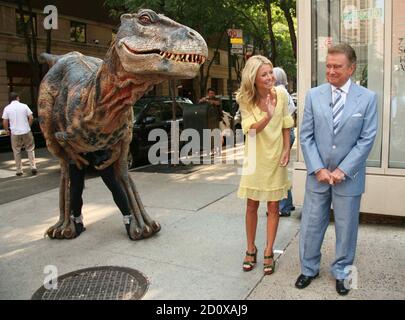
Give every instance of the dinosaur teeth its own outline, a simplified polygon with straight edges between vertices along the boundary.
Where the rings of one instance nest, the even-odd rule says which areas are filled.
[[[182,62],[197,63],[201,65],[202,64],[206,61],[206,57],[198,54],[179,54],[171,53],[160,51],[160,55],[164,58],[178,62],[178,61]]]

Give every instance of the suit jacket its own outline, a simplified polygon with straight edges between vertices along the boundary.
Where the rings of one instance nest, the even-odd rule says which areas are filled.
[[[314,192],[326,192],[331,186],[324,183],[319,183],[316,179],[315,173],[318,169],[325,168],[332,171],[339,167],[346,175],[346,179],[339,184],[332,187],[336,193],[345,196],[356,196],[364,193],[366,160],[372,148],[377,131],[377,94],[352,82],[346,100],[343,112],[336,134],[333,133],[332,99],[331,85],[328,83],[312,89],[307,93],[304,112],[300,133],[300,142],[307,169],[306,188]]]

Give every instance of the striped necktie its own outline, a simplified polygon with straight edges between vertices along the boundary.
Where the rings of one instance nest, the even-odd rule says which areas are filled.
[[[342,114],[342,112],[344,107],[344,103],[342,95],[342,90],[338,87],[335,91],[335,100],[332,107],[333,119],[333,131],[335,135],[337,131],[337,130]]]

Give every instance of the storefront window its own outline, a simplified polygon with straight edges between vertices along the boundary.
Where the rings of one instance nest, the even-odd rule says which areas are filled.
[[[392,78],[391,101],[391,114],[390,137],[389,167],[394,168],[405,168],[405,2],[402,0],[393,0],[393,23],[392,54]]]
[[[325,77],[326,69],[325,65],[327,50],[330,45],[345,42],[350,44],[355,50],[358,58],[356,71],[352,78],[356,83],[366,87],[378,94],[378,98],[379,128],[374,146],[367,161],[367,166],[374,167],[381,167],[382,107],[383,100],[384,50],[384,0],[312,0],[313,14],[312,36],[313,42],[313,50],[312,55],[313,59],[312,86],[316,86],[326,82]]]

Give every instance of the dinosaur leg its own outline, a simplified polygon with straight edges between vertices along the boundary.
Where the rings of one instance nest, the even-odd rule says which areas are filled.
[[[59,220],[52,226],[47,229],[45,233],[45,237],[47,234],[49,238],[54,239],[56,236],[56,230],[57,230],[63,225],[64,221],[64,216],[65,196],[65,186],[64,188],[65,182],[65,176],[63,172],[64,168],[63,164],[61,164],[65,161],[61,160],[60,162],[61,168],[61,175],[59,187],[59,212],[60,210]]]
[[[61,176],[59,190],[59,205],[60,213],[58,222],[52,226],[47,229],[46,234],[52,239],[70,239],[76,237],[76,231],[73,223],[70,218],[70,201],[69,178],[69,167],[67,162],[63,160],[60,161],[61,169]]]
[[[160,229],[160,225],[156,222],[151,220],[147,214],[139,195],[137,191],[134,183],[128,173],[126,157],[121,157],[119,161],[116,162],[115,169],[125,190],[132,209],[134,218],[133,221],[134,222],[131,226],[131,234],[135,239],[146,238],[150,237],[154,233],[158,232]],[[141,237],[139,237],[139,228],[141,231]],[[126,154],[124,151],[122,154]]]
[[[146,225],[150,227],[152,229],[152,233],[147,235],[148,236],[149,236],[160,231],[162,229],[161,228],[160,224],[156,221],[151,219],[147,213],[140,198],[139,194],[133,181],[131,177],[128,177],[132,192],[135,196],[135,199],[140,210],[143,219]]]
[[[130,207],[132,211],[132,217],[130,227],[130,234],[132,239],[137,240],[142,239],[146,235],[148,235],[151,231],[149,227],[145,225],[144,221],[143,221],[139,206],[138,206],[135,198],[133,193],[132,193],[130,185],[128,179],[128,174],[120,168],[119,161],[115,164],[114,169],[117,177],[119,177],[119,182],[123,188],[126,194]]]

